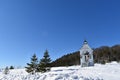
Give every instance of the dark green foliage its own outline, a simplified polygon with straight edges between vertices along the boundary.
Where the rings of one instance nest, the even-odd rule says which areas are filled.
[[[51,60],[47,50],[46,50],[42,59],[41,59],[38,67],[38,71],[43,72],[49,71],[50,69],[50,64]]]
[[[9,69],[8,66],[7,66],[4,71],[4,74],[8,75],[7,74],[9,73]]]
[[[13,65],[12,67],[11,65],[9,69],[14,69]]]
[[[27,63],[27,67],[25,67],[27,72],[30,73],[35,74],[33,73],[37,72],[38,62],[38,57],[37,59],[36,54],[34,54],[31,59],[31,62],[29,63]]]
[[[79,65],[80,63],[80,52],[79,51],[65,55],[60,58],[56,60],[51,63],[51,66],[57,67],[58,66],[66,66]]]

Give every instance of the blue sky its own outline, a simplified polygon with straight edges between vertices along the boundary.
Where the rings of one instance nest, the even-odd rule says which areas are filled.
[[[120,4],[119,6],[120,1],[118,0],[0,0],[0,67],[9,66],[9,65],[18,66],[25,66],[27,62],[30,62],[30,58],[35,52],[39,58],[39,59],[42,57],[45,50],[48,49],[50,55],[52,59],[53,60],[54,60],[68,53],[70,53],[79,50],[85,38],[88,41],[90,46],[94,48],[106,45],[108,46],[112,46],[120,43]]]

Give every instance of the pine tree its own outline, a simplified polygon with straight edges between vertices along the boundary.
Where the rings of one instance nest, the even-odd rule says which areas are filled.
[[[8,75],[7,74],[9,73],[9,69],[8,66],[7,66],[4,71],[4,74]]]
[[[50,64],[51,60],[49,54],[48,55],[48,50],[46,50],[42,59],[41,59],[39,64],[38,71],[43,72],[49,71],[50,69]]]
[[[25,67],[27,72],[30,73],[35,74],[33,73],[37,72],[38,61],[38,57],[37,59],[36,54],[34,54],[31,59],[31,62],[29,63],[27,63],[27,67]]]

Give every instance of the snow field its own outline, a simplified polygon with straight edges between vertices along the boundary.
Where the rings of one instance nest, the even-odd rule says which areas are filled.
[[[55,67],[51,68],[51,71],[50,72],[42,73],[37,73],[33,75],[29,74],[24,70],[26,69],[18,69],[10,70],[10,73],[6,75],[4,74],[3,73],[1,70],[0,75],[0,80],[120,80],[120,63],[112,62],[113,63],[108,63],[105,65],[97,64],[96,63],[94,67],[82,67],[78,66],[62,67]]]

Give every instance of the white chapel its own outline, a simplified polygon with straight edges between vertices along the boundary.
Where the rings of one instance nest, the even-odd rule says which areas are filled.
[[[80,53],[80,57],[81,67],[83,67],[94,66],[93,53],[93,51],[88,44],[89,43],[85,40],[82,47],[81,46]]]

